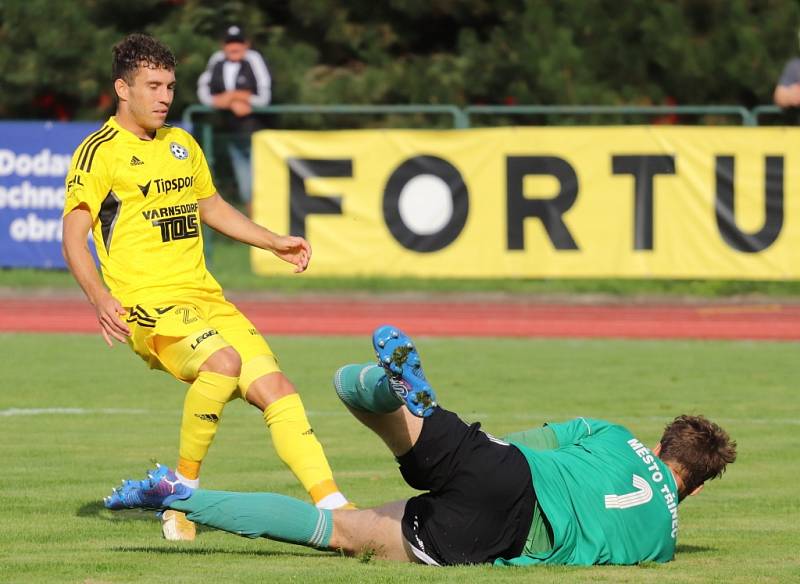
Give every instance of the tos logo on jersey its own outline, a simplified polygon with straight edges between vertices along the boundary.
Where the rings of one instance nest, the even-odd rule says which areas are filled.
[[[181,145],[175,142],[171,142],[170,146],[170,150],[174,157],[179,160],[184,160],[188,158],[189,154],[187,149]]]

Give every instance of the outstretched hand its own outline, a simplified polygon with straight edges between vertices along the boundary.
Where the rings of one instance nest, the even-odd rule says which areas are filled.
[[[119,317],[128,314],[118,300],[109,294],[107,294],[95,304],[95,308],[102,335],[106,343],[109,347],[113,346],[112,338],[123,343],[127,342],[127,337],[131,334],[129,328]]]
[[[300,273],[306,270],[311,258],[311,248],[308,242],[304,238],[296,236],[278,236],[273,244],[272,251],[277,257],[287,262],[295,265],[294,273]]]

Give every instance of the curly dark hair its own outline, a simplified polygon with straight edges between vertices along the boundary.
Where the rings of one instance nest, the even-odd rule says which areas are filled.
[[[127,36],[113,47],[112,52],[113,56],[112,65],[112,81],[122,78],[131,86],[138,67],[159,68],[174,71],[176,66],[176,60],[174,55],[168,47],[148,34],[135,33]]]
[[[664,462],[673,466],[683,479],[684,487],[679,496],[683,498],[705,482],[722,475],[728,465],[736,460],[736,442],[732,440],[726,431],[703,416],[680,415],[667,425],[660,441],[661,449],[659,456]]]

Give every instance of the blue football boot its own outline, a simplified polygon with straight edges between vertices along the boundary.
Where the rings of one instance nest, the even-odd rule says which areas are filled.
[[[140,481],[133,480],[123,481],[122,485],[113,490],[111,495],[103,499],[106,508],[114,510],[135,508],[150,509],[162,509],[168,507],[173,501],[187,499],[192,495],[193,489],[180,482],[172,470],[165,466],[157,465],[156,469],[148,472],[148,478]]]
[[[390,387],[395,394],[400,398],[412,414],[419,417],[428,417],[437,405],[435,392],[427,381],[422,368],[418,352],[410,338],[398,328],[390,325],[384,325],[377,328],[373,334],[373,345],[380,364],[386,372]]]

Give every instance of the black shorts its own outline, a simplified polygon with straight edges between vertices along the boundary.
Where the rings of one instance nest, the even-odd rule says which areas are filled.
[[[419,439],[411,450],[398,458],[402,475],[411,487],[429,492],[412,498],[407,502],[402,522],[403,534],[417,557],[425,563],[442,565],[490,563],[499,557],[510,558],[519,556],[526,542],[536,502],[529,464],[517,448],[493,438],[481,431],[479,423],[468,425],[451,412],[437,408],[431,416],[425,418]]]

